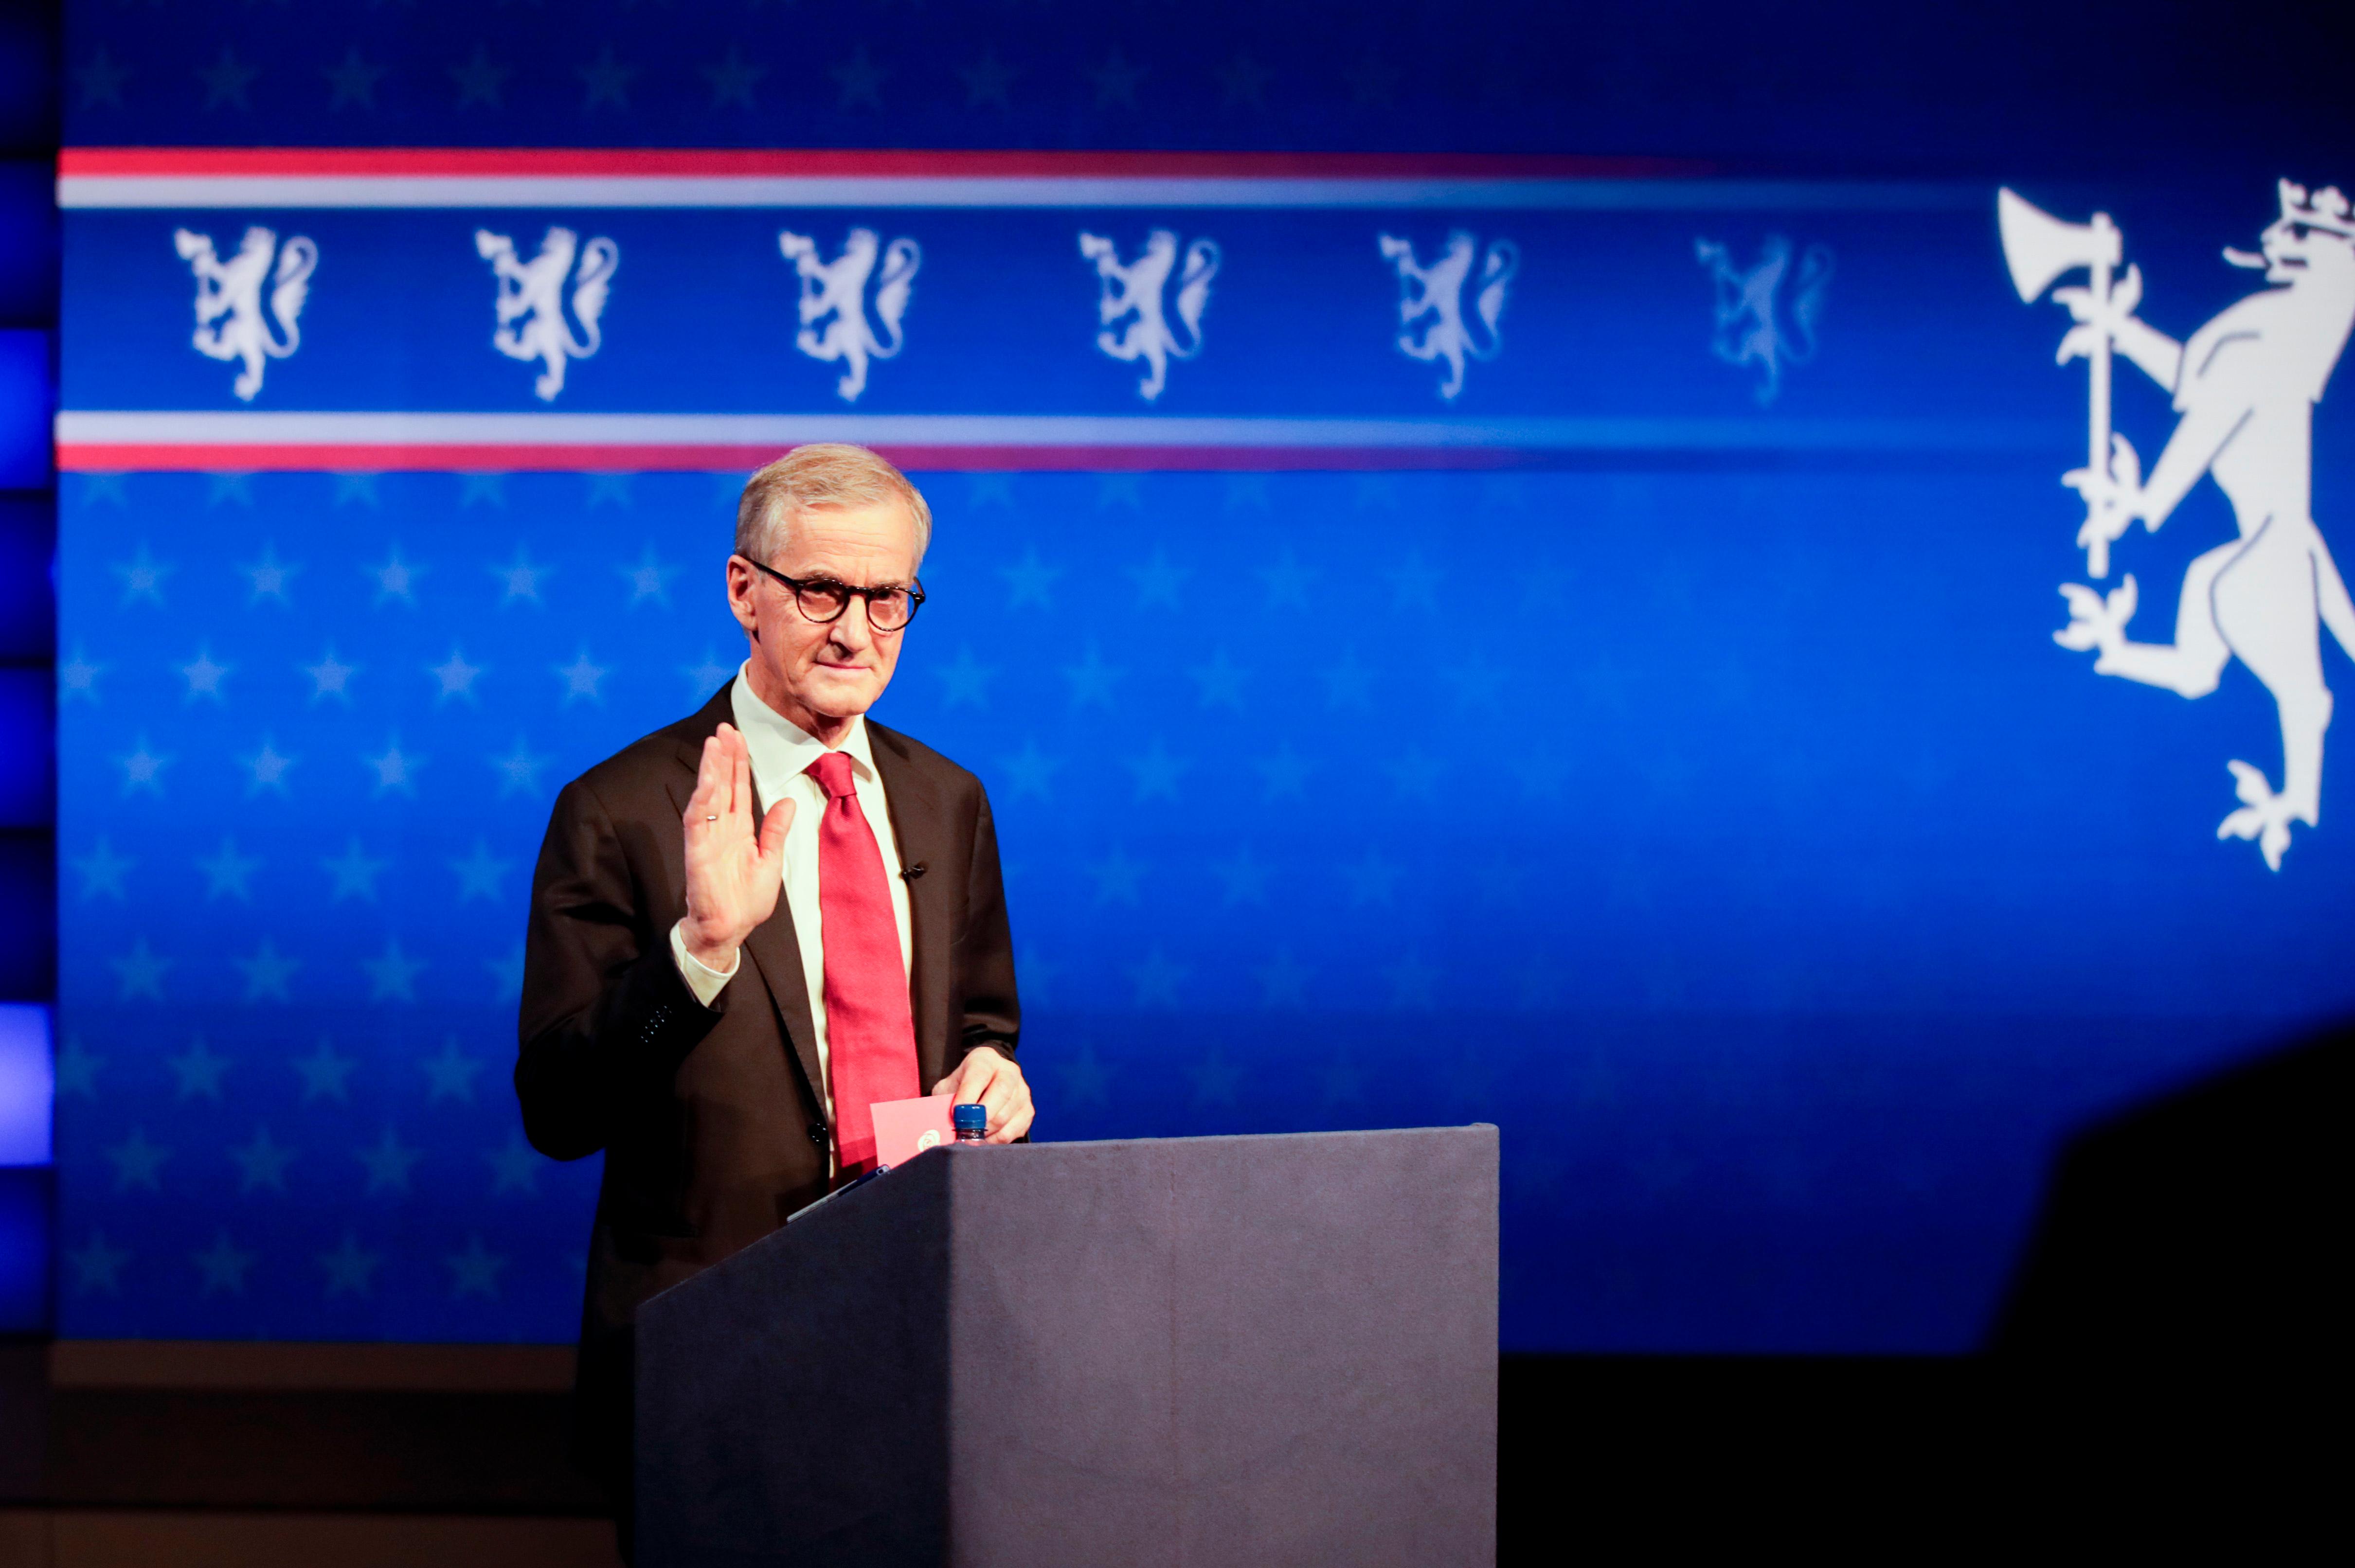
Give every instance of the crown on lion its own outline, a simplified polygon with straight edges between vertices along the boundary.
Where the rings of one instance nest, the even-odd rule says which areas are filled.
[[[2306,188],[2284,178],[2278,182],[2282,221],[2297,223],[2345,237],[2355,238],[2355,214],[2350,214],[2350,199],[2333,185],[2310,194]]]

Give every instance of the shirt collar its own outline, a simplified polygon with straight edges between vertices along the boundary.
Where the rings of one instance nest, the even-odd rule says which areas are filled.
[[[780,789],[786,779],[802,773],[830,748],[774,710],[755,694],[749,674],[749,659],[739,672],[730,694],[735,725],[745,736],[757,774],[769,773]],[[851,758],[858,775],[871,779],[878,777],[864,715],[854,717],[839,750]],[[763,789],[762,794],[774,800],[774,790]]]

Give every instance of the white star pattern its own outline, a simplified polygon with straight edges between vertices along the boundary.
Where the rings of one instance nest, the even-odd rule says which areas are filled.
[[[233,965],[244,975],[245,986],[242,999],[248,1005],[266,1000],[285,1003],[291,1002],[289,981],[302,965],[301,960],[280,954],[271,939],[263,938],[251,957],[233,959]]]
[[[293,1065],[304,1082],[302,1097],[304,1104],[318,1099],[331,1099],[338,1103],[348,1103],[347,1080],[357,1065],[357,1059],[336,1054],[329,1040],[322,1037],[311,1057],[295,1059]]]
[[[1387,907],[1391,905],[1395,885],[1401,869],[1375,849],[1369,848],[1364,857],[1354,865],[1342,867],[1343,874],[1351,885],[1351,901],[1354,906],[1378,906]]]
[[[204,107],[208,111],[223,107],[250,110],[246,90],[260,72],[259,68],[240,60],[232,49],[224,47],[218,59],[209,66],[199,68],[196,73],[205,87]]]
[[[1026,549],[1022,557],[1010,566],[999,568],[998,576],[1007,582],[1008,592],[1007,609],[1013,609],[1030,605],[1046,611],[1053,609],[1052,590],[1055,580],[1063,574],[1061,568],[1048,566],[1040,560],[1035,547]]]
[[[649,545],[635,566],[617,568],[630,586],[629,607],[634,609],[642,602],[651,600],[666,609],[671,606],[667,585],[670,578],[677,575],[679,568],[662,565]]]
[[[1231,906],[1241,904],[1260,905],[1265,903],[1265,889],[1270,872],[1268,867],[1259,861],[1247,846],[1239,846],[1233,854],[1222,861],[1211,863],[1209,869],[1223,885],[1225,905]]]
[[[55,1069],[56,1094],[60,1097],[74,1096],[93,1100],[98,1097],[97,1077],[107,1058],[90,1052],[77,1034],[68,1034],[57,1058]]]
[[[518,793],[528,795],[537,793],[538,789],[538,773],[550,758],[530,752],[525,737],[518,736],[514,747],[506,756],[490,758],[488,764],[501,775],[500,795],[502,799]]]
[[[609,670],[592,662],[587,651],[582,649],[571,665],[553,667],[553,672],[564,687],[562,705],[568,707],[581,700],[602,705],[603,699],[600,693],[600,683]]]
[[[768,73],[767,66],[746,60],[738,46],[731,44],[721,59],[701,68],[700,72],[711,88],[711,107],[716,110],[734,106],[749,111],[755,109],[754,89]]]
[[[1264,608],[1271,611],[1285,609],[1306,610],[1309,607],[1308,589],[1318,574],[1299,563],[1291,549],[1285,548],[1272,564],[1255,572],[1265,591]]]
[[[1002,109],[1009,107],[1009,89],[1017,72],[999,61],[994,50],[986,48],[979,58],[955,69],[966,90],[966,108],[973,109],[992,106]]]
[[[1178,1005],[1178,988],[1191,973],[1190,968],[1172,961],[1159,946],[1155,946],[1139,963],[1125,967],[1125,971],[1133,985],[1135,1005],[1140,1008],[1175,1009]]]
[[[1383,969],[1382,973],[1391,989],[1391,1004],[1394,1009],[1429,1011],[1434,1006],[1433,989],[1439,972],[1417,955],[1410,953]]]
[[[429,1100],[435,1103],[449,1097],[472,1105],[474,1100],[474,1077],[484,1069],[484,1063],[461,1052],[455,1035],[445,1037],[441,1054],[419,1063],[430,1082]]]
[[[218,705],[226,702],[220,683],[231,673],[230,667],[219,664],[213,661],[208,649],[200,647],[194,661],[178,667],[186,685],[183,699],[184,703],[191,703],[200,697],[208,698]]]
[[[474,1294],[495,1300],[499,1295],[499,1274],[506,1266],[507,1258],[487,1252],[479,1234],[472,1234],[465,1251],[445,1255],[444,1264],[451,1269],[453,1280],[452,1298],[456,1300]]]
[[[245,1293],[247,1272],[257,1259],[257,1254],[237,1248],[225,1229],[218,1230],[214,1245],[208,1250],[191,1254],[192,1260],[203,1275],[199,1294],[207,1298],[220,1290],[241,1296]]]
[[[486,841],[478,837],[468,859],[449,861],[450,869],[459,877],[458,901],[463,904],[479,899],[496,903],[500,898],[500,880],[512,867],[514,862],[491,856]]]
[[[457,106],[462,109],[474,104],[496,109],[503,106],[501,85],[510,71],[489,61],[485,48],[479,43],[469,59],[448,67],[447,74],[458,89]]]
[[[414,980],[429,966],[424,960],[410,958],[404,952],[397,939],[389,939],[384,951],[374,959],[364,960],[361,966],[370,977],[370,1001],[416,1001]]]
[[[196,863],[208,879],[207,900],[210,902],[226,896],[250,903],[251,898],[250,881],[254,873],[262,863],[259,858],[240,854],[232,839],[225,837],[218,851],[210,859],[200,859]]]
[[[377,586],[375,603],[379,606],[397,600],[413,608],[417,603],[414,594],[415,584],[430,568],[406,562],[399,546],[394,545],[383,564],[365,568]]]
[[[890,72],[871,62],[866,45],[857,47],[852,55],[830,67],[829,71],[838,89],[837,108],[846,111],[855,107],[881,108],[879,87]]]
[[[1196,683],[1201,707],[1223,707],[1240,715],[1243,711],[1242,684],[1250,677],[1250,672],[1232,663],[1223,649],[1215,650],[1209,662],[1188,669],[1188,675]]]
[[[123,773],[123,794],[127,797],[135,792],[143,792],[160,799],[162,795],[162,776],[165,769],[174,759],[171,756],[152,751],[144,736],[138,738],[133,751],[123,755],[116,759]]]
[[[616,57],[613,46],[609,43],[602,47],[596,58],[575,69],[584,87],[583,111],[604,106],[624,111],[629,107],[629,89],[632,79],[637,74],[637,68],[621,62]]]
[[[110,1296],[120,1295],[122,1271],[133,1256],[128,1250],[110,1246],[101,1232],[92,1231],[89,1241],[81,1247],[64,1255],[74,1277],[72,1288],[77,1295],[102,1294]]]
[[[367,1192],[372,1195],[385,1192],[404,1193],[410,1192],[411,1170],[424,1155],[422,1150],[400,1143],[393,1128],[387,1125],[379,1141],[373,1147],[354,1150],[354,1156],[368,1171]]]
[[[1286,799],[1305,800],[1305,783],[1314,765],[1300,758],[1288,742],[1280,743],[1273,754],[1253,759],[1252,766],[1263,781],[1263,800],[1269,801]]]
[[[1075,1107],[1097,1108],[1106,1104],[1111,1075],[1091,1044],[1083,1045],[1079,1052],[1064,1058],[1059,1076],[1060,1099]]]
[[[1135,781],[1135,800],[1138,803],[1156,799],[1175,802],[1178,800],[1178,782],[1192,766],[1190,759],[1170,757],[1159,737],[1156,737],[1145,753],[1122,762]]]
[[[539,604],[539,580],[557,568],[532,564],[532,558],[518,548],[514,558],[501,567],[486,567],[499,581],[499,608],[503,609],[519,599],[527,606]]]
[[[109,667],[93,662],[78,647],[73,655],[57,667],[61,705],[78,698],[95,706],[101,701],[96,684]]]
[[[357,838],[353,837],[340,860],[323,860],[318,863],[335,878],[330,902],[338,904],[347,898],[358,898],[371,903],[377,899],[376,878],[390,864],[389,861],[368,856]]]
[[[493,1192],[496,1195],[514,1193],[536,1195],[538,1190],[538,1180],[545,1158],[533,1150],[518,1134],[510,1134],[508,1142],[503,1149],[485,1154],[494,1171]]]
[[[265,1127],[257,1126],[253,1139],[244,1145],[231,1148],[229,1153],[240,1171],[240,1193],[250,1193],[262,1187],[282,1194],[286,1192],[284,1174],[287,1167],[297,1156],[293,1148],[274,1142]]]
[[[1373,672],[1359,662],[1353,650],[1345,648],[1338,662],[1320,673],[1319,678],[1326,687],[1327,708],[1337,711],[1369,712],[1371,708],[1371,685]]]
[[[688,685],[689,700],[698,704],[708,698],[737,673],[737,665],[721,662],[708,645],[700,662],[692,666],[682,666],[680,672]]]
[[[94,52],[84,64],[74,69],[72,73],[80,90],[82,109],[91,109],[101,105],[119,109],[124,107],[121,90],[133,73],[132,69],[113,60],[107,50],[102,48]]]
[[[495,1000],[505,1001],[519,998],[524,963],[522,945],[517,944],[505,958],[485,959],[484,964],[492,973],[496,985]]]
[[[1085,871],[1096,883],[1096,902],[1100,905],[1117,903],[1134,906],[1138,903],[1138,883],[1146,868],[1142,863],[1131,860],[1121,848],[1114,847],[1107,856],[1087,864]]]
[[[1298,964],[1288,948],[1278,948],[1267,963],[1252,971],[1262,989],[1262,1005],[1269,1009],[1284,1008],[1297,1009],[1305,1006],[1305,985],[1313,971]]]
[[[159,1171],[174,1151],[148,1141],[142,1128],[134,1127],[123,1140],[101,1150],[115,1169],[115,1191],[122,1192],[135,1189],[160,1192]]]
[[[945,685],[944,705],[953,708],[967,705],[985,709],[988,706],[987,683],[997,673],[995,668],[983,666],[975,660],[970,647],[961,645],[954,661],[936,671]]]
[[[340,662],[331,643],[318,662],[303,668],[314,684],[310,700],[314,704],[326,697],[334,697],[349,706],[351,700],[348,686],[351,676],[357,673],[358,667]]]
[[[1043,800],[1051,799],[1051,783],[1054,773],[1063,766],[1061,759],[1049,757],[1040,752],[1035,741],[1026,741],[1022,751],[1000,759],[1000,768],[1009,782],[1008,800],[1034,798]]]
[[[124,609],[142,600],[161,608],[165,602],[162,592],[163,585],[177,567],[170,564],[157,561],[153,557],[147,546],[143,541],[136,548],[130,561],[114,565],[111,569],[123,587],[119,604]]]
[[[1094,86],[1094,106],[1101,110],[1117,105],[1132,109],[1138,108],[1136,93],[1139,83],[1147,73],[1145,68],[1132,64],[1118,48],[1114,48],[1103,59],[1084,72]]]
[[[102,895],[119,900],[126,898],[124,878],[138,863],[134,858],[117,854],[107,837],[101,835],[88,854],[69,858],[69,863],[82,880],[80,895],[84,903]]]
[[[1241,1069],[1228,1060],[1220,1049],[1214,1046],[1188,1069],[1188,1075],[1194,1081],[1196,1104],[1203,1107],[1233,1106],[1235,1102],[1235,1093],[1241,1075]]]
[[[334,1251],[316,1254],[316,1261],[326,1273],[325,1295],[331,1298],[346,1293],[365,1298],[373,1296],[373,1273],[382,1261],[381,1255],[360,1247],[354,1233],[346,1230],[339,1247]]]
[[[237,760],[250,774],[247,793],[250,798],[268,789],[284,797],[290,791],[284,777],[298,759],[277,752],[272,740],[266,735],[258,750]]]
[[[282,607],[292,605],[287,589],[293,577],[303,569],[299,565],[279,562],[273,546],[265,545],[260,561],[239,567],[247,577],[250,586],[249,606],[258,605],[266,599],[274,601]]]
[[[230,1059],[209,1051],[203,1037],[199,1035],[193,1038],[186,1051],[177,1056],[165,1058],[176,1078],[177,1098],[184,1100],[193,1097],[202,1097],[218,1103],[221,1099],[220,1081],[230,1064]]]
[[[339,64],[321,69],[332,90],[331,110],[357,106],[373,110],[376,106],[374,96],[375,84],[386,74],[386,68],[368,62],[353,46]]]
[[[1192,574],[1191,568],[1176,566],[1169,561],[1165,551],[1157,548],[1144,564],[1127,569],[1127,574],[1137,590],[1137,608],[1144,609],[1158,606],[1175,610],[1183,609],[1182,594],[1186,581]]]
[[[128,954],[108,960],[118,980],[118,1001],[126,1001],[139,998],[160,1002],[164,1000],[162,986],[164,978],[174,965],[174,960],[153,953],[146,938],[141,936]]]
[[[389,739],[385,751],[378,755],[362,758],[365,765],[375,776],[371,795],[378,798],[389,792],[398,792],[413,799],[417,796],[413,774],[426,763],[427,758],[401,751],[397,736]]]
[[[1104,663],[1095,641],[1089,641],[1080,662],[1065,668],[1062,673],[1070,689],[1070,703],[1073,710],[1092,706],[1110,712],[1114,708],[1114,688],[1126,671]]]
[[[448,658],[440,665],[429,667],[427,673],[439,683],[434,701],[437,707],[454,697],[463,699],[471,705],[479,705],[473,684],[485,667],[468,663],[460,650],[453,646]]]

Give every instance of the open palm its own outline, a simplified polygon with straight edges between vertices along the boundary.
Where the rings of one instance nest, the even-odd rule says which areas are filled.
[[[697,960],[722,972],[731,970],[742,941],[773,913],[781,889],[784,839],[795,809],[792,800],[779,800],[756,825],[749,746],[736,727],[723,722],[706,742],[698,766],[697,785],[683,816],[687,913],[684,943]]]

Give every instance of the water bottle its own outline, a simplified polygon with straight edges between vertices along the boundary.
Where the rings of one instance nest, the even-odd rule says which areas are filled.
[[[953,1121],[956,1141],[960,1143],[981,1143],[985,1139],[987,1129],[987,1111],[986,1107],[978,1103],[955,1105],[953,1108]]]

